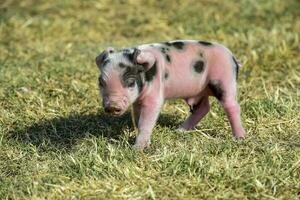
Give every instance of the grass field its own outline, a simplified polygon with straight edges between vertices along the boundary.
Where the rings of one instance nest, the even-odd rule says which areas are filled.
[[[85,1],[52,0],[46,1],[23,0],[2,0],[0,6],[0,199],[187,199],[300,199],[300,11],[300,2],[296,0],[223,1],[213,0],[174,0],[157,1],[153,0]],[[97,86],[98,70],[94,63],[95,56],[109,45],[118,48],[144,43],[171,40],[176,39],[197,39],[220,42],[229,47],[243,64],[239,78],[239,101],[241,105],[243,123],[247,131],[247,138],[239,141],[233,141],[229,124],[217,101],[212,98],[212,111],[197,127],[198,131],[179,133],[175,131],[188,112],[188,107],[180,100],[167,102],[153,133],[151,148],[139,153],[132,148],[135,136],[129,113],[124,116],[115,118],[104,115]]]

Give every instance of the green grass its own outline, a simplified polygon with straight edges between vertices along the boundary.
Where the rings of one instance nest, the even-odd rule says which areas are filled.
[[[120,199],[300,199],[300,53],[300,2],[296,0],[225,1],[212,0],[164,1],[120,1],[67,1],[2,0],[0,7],[0,199]],[[131,148],[136,134],[133,130],[129,113],[122,117],[114,118],[104,115],[97,87],[98,70],[94,63],[95,56],[107,46],[122,47],[151,42],[165,41],[175,39],[197,39],[221,42],[229,47],[243,63],[239,79],[239,101],[241,105],[243,123],[247,131],[247,138],[240,141],[233,141],[228,121],[216,100],[212,100],[212,111],[197,127],[198,131],[179,133],[174,131],[185,118],[188,108],[182,101],[171,101],[167,103],[153,132],[151,148],[143,152],[137,152]]]

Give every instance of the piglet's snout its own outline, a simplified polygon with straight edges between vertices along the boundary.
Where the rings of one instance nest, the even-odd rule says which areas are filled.
[[[125,99],[121,100],[117,99],[119,100],[113,100],[115,101],[109,100],[104,101],[104,111],[107,113],[115,115],[122,115],[120,114],[124,113],[124,109],[126,106],[125,107],[126,101]]]

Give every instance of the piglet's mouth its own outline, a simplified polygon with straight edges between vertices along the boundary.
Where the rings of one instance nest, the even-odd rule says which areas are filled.
[[[124,111],[119,111],[121,112],[116,112],[110,113],[110,115],[115,116],[120,116],[124,114],[126,112]]]

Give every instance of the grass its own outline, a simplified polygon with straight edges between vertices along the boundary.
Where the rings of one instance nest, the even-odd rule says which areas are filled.
[[[187,199],[300,199],[300,193],[300,89],[300,23],[300,2],[296,0],[225,1],[209,0],[167,1],[111,1],[107,0],[99,1],[63,1],[3,0],[0,6],[0,199]],[[212,111],[197,127],[199,131],[183,134],[174,131],[185,118],[188,108],[182,101],[171,101],[167,103],[153,132],[152,147],[144,152],[136,152],[132,148],[135,136],[129,113],[122,117],[114,118],[104,115],[97,89],[97,69],[94,63],[95,56],[107,46],[122,47],[144,43],[171,40],[180,38],[217,41],[229,47],[243,63],[239,79],[239,101],[241,105],[243,123],[247,130],[247,138],[240,141],[233,141],[228,121],[216,100],[212,100]]]

